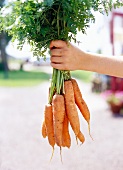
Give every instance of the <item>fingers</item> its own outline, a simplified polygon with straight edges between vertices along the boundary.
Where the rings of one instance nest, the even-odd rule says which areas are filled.
[[[54,40],[56,41],[51,41],[50,46],[49,48],[52,49],[54,47],[58,48],[62,48],[68,45],[67,44],[65,41],[59,40]]]
[[[51,66],[56,69],[61,70],[68,70],[63,63],[52,63],[51,61]]]
[[[53,56],[50,58],[52,64],[53,63],[62,63],[63,62],[63,58],[61,57]]]
[[[63,54],[63,49],[52,49],[51,52],[51,56],[62,56]]]
[[[50,47],[51,56],[50,61],[51,59],[51,66],[54,68],[61,70],[67,70],[69,69],[65,66],[67,66],[66,57],[67,59],[66,54],[68,54],[68,46],[67,42],[60,40],[54,40],[56,41],[51,41],[50,45],[49,49]]]

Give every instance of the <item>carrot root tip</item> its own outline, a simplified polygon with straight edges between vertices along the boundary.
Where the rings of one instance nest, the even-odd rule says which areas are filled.
[[[88,125],[89,135],[94,142],[94,140],[92,136],[91,137],[90,128],[90,122],[88,122]]]
[[[54,147],[53,147],[51,156],[50,161],[50,163],[52,159],[54,154]]]
[[[63,164],[62,155],[62,147],[60,145],[60,156],[62,164]]]
[[[78,139],[76,135],[76,142],[78,146]]]

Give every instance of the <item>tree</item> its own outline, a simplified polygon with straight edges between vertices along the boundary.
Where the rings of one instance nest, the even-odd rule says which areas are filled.
[[[9,71],[8,64],[7,55],[5,50],[7,45],[11,38],[10,37],[6,32],[2,31],[0,34],[0,70],[4,71],[4,77],[7,78],[8,78],[8,69]],[[0,3],[0,7],[3,7],[4,3],[5,0],[1,0]]]

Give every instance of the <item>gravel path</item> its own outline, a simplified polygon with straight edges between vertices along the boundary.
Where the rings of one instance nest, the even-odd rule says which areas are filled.
[[[72,145],[70,149],[62,148],[62,155],[63,163],[61,163],[59,149],[58,147],[55,147],[54,157],[50,163],[49,162],[52,150],[47,141],[41,137],[40,130],[43,117],[43,112],[44,106],[47,102],[49,82],[46,82],[38,86],[26,88],[0,88],[0,170],[70,170],[123,170],[123,131],[123,117],[113,117],[109,110],[107,105],[100,95],[92,94],[90,89],[90,85],[79,82],[84,97],[90,109],[91,113],[91,133],[95,141],[92,141],[88,134],[87,125],[83,118],[79,115],[81,119],[81,128],[86,138],[86,142],[81,146],[76,144],[75,138],[73,133],[70,128],[72,140]]]

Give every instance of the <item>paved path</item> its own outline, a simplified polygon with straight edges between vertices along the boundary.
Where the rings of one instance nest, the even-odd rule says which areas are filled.
[[[92,94],[90,89],[90,85],[85,84],[79,82],[84,97],[90,109],[91,113],[91,133],[95,141],[92,141],[88,134],[87,125],[83,118],[79,115],[81,119],[81,128],[86,138],[86,142],[81,146],[76,144],[75,138],[73,133],[70,128],[72,140],[72,145],[70,149],[62,149],[63,165],[60,159],[59,148],[55,146],[55,151],[54,156],[51,162],[49,163],[50,158],[52,150],[47,141],[47,140],[42,138],[40,133],[40,129],[43,117],[43,112],[44,106],[47,102],[47,97],[49,81],[38,86],[33,87],[19,88],[0,88],[0,170],[70,170],[123,170],[123,118],[118,118],[113,117],[111,113],[108,109],[107,105],[100,95]]]

